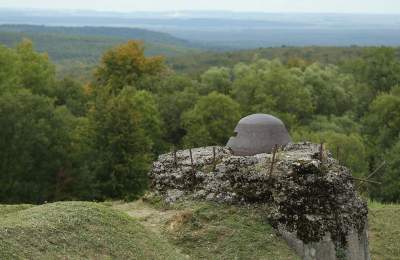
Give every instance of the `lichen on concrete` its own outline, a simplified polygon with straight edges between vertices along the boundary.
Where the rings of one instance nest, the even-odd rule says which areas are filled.
[[[298,253],[305,259],[318,259],[318,257],[330,255],[327,259],[338,259],[341,252],[345,251],[347,255],[352,255],[349,251],[350,247],[365,248],[365,236],[368,212],[366,203],[357,195],[350,171],[341,165],[326,151],[321,152],[319,145],[308,143],[288,144],[282,151],[276,153],[272,168],[273,154],[260,154],[252,156],[234,156],[228,147],[216,147],[214,156],[213,147],[192,149],[193,165],[189,150],[178,151],[175,157],[173,153],[161,155],[155,163],[149,174],[154,192],[164,197],[167,202],[173,202],[184,198],[214,201],[224,203],[267,205],[268,210],[265,215],[271,224],[283,235],[287,235],[287,239],[297,240]],[[349,245],[350,236],[356,236],[364,242],[359,245]],[[362,256],[353,259],[369,259],[369,253],[364,251]]]

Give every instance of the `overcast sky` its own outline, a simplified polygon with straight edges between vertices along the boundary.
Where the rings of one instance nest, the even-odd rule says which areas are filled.
[[[188,10],[220,10],[243,11],[274,12],[335,12],[358,13],[400,13],[400,0],[0,0],[0,8],[27,8],[50,9],[79,9],[109,11],[122,11],[126,12],[133,11],[165,11]]]

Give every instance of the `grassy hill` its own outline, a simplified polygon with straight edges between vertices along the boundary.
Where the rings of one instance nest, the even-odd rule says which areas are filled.
[[[109,203],[63,202],[38,206],[24,205],[0,206],[0,259],[58,259],[62,258],[75,259],[298,259],[281,238],[277,237],[270,226],[263,218],[261,208],[247,208],[210,203],[186,202],[171,206],[164,205],[156,201],[141,201],[130,203],[115,202]],[[400,255],[399,243],[400,237],[400,206],[370,203],[370,244],[372,259],[397,259]]]
[[[77,259],[184,259],[182,255],[177,252],[167,242],[145,228],[137,221],[123,213],[95,203],[71,202],[57,203],[34,207],[22,206],[4,206],[0,208],[0,259],[59,259],[64,258]]]
[[[271,227],[265,223],[255,209],[248,210],[235,207],[204,203],[179,205],[173,208],[165,208],[138,201],[134,203],[111,203],[106,206],[94,203],[74,202],[68,202],[49,204],[38,206],[23,205],[19,206],[0,206],[0,259],[20,258],[41,259],[59,259],[65,257],[69,259],[250,259],[296,259],[285,243],[274,234]]]
[[[126,204],[113,204],[114,208],[126,212],[147,227],[161,234],[177,248],[191,259],[246,259],[250,260],[257,259],[263,259],[267,260],[272,259],[298,259],[283,240],[276,235],[271,226],[263,219],[262,209],[250,207],[246,208],[241,207],[202,202],[185,202],[169,206],[162,205],[140,201]]]

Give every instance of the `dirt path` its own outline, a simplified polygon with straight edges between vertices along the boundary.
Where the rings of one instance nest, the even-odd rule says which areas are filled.
[[[116,203],[113,207],[126,213],[130,216],[140,221],[143,225],[151,230],[156,233],[160,234],[166,223],[173,218],[178,215],[182,211],[174,210],[159,210],[152,207],[147,204],[141,200],[130,203]]]
[[[133,218],[137,219],[140,223],[161,238],[166,240],[165,234],[163,234],[164,228],[170,229],[175,227],[176,223],[175,219],[180,220],[183,211],[177,210],[161,210],[157,209],[146,203],[140,200],[133,202],[129,203],[121,202],[117,202],[113,203],[113,208],[124,212]],[[180,248],[178,248],[171,244],[171,247],[175,248],[176,252],[182,255],[187,259],[192,259],[189,255],[184,254]]]

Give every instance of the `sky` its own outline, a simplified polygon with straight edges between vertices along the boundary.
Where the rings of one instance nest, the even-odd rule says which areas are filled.
[[[166,11],[189,10],[215,10],[238,11],[249,12],[253,11],[262,12],[302,12],[355,13],[395,13],[400,14],[400,0],[0,0],[0,8],[26,8],[49,9],[89,10],[126,12],[139,11]]]

